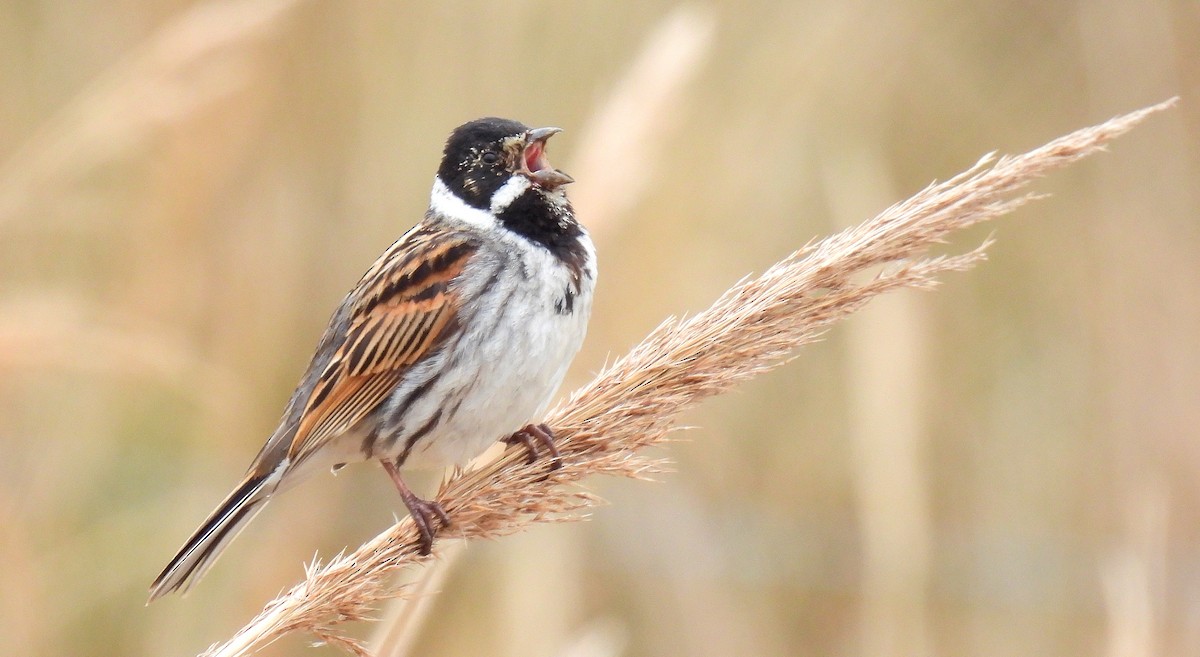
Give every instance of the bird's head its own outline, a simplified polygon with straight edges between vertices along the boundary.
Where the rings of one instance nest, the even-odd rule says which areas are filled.
[[[441,183],[453,194],[472,207],[498,214],[520,196],[531,190],[541,194],[556,194],[561,186],[574,181],[571,177],[550,165],[545,153],[547,140],[561,129],[549,127],[532,129],[516,121],[492,117],[474,120],[456,128],[447,141],[437,176]]]

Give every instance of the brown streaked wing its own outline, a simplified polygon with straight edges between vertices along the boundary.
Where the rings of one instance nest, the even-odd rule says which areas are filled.
[[[345,340],[321,374],[305,408],[287,456],[294,463],[307,457],[329,440],[351,429],[387,398],[409,367],[443,342],[456,328],[459,298],[449,285],[461,272],[478,247],[468,236],[422,227],[409,232],[383,254],[366,273],[353,294],[351,313]]]

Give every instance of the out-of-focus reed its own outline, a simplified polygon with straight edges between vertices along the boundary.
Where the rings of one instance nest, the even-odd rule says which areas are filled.
[[[1200,203],[1199,18],[1192,0],[1023,4],[716,0],[691,9],[716,27],[652,147],[652,170],[584,170],[585,130],[675,3],[328,3],[263,0],[142,0],[118,3],[0,2],[0,563],[0,654],[189,655],[241,625],[312,556],[358,544],[388,524],[399,507],[384,475],[366,466],[312,481],[278,501],[191,596],[143,608],[145,584],[237,477],[271,429],[331,310],[365,265],[423,212],[440,141],[456,122],[491,113],[563,126],[552,157],[580,180],[575,197],[595,209],[622,199],[592,179],[649,181],[622,219],[597,227],[602,273],[590,335],[569,379],[573,389],[670,314],[692,314],[748,271],[758,271],[813,235],[829,233],[952,171],[983,149],[1019,150],[1060,129],[1178,93],[1180,107],[1119,142],[1114,151],[1045,181],[1053,195],[1004,225],[988,266],[949,280],[939,295],[907,295],[898,314],[873,305],[786,366],[686,414],[680,422],[705,428],[701,439],[670,446],[678,466],[653,489],[617,478],[590,483],[611,504],[585,523],[546,527],[464,550],[417,637],[413,654],[568,655],[567,645],[636,657],[835,654],[907,657],[915,652],[996,657],[1054,654],[1189,654],[1200,641],[1193,556],[1200,544],[1200,406],[1192,403],[1200,383]],[[263,651],[263,655],[310,653],[300,632]]]

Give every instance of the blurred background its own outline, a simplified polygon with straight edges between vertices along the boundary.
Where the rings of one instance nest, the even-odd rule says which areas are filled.
[[[966,655],[986,657],[1200,655],[1200,3],[1189,0],[955,3],[935,0],[770,2],[381,2],[120,0],[102,3],[0,0],[0,653],[7,655],[191,655],[231,635],[273,595],[302,577],[302,562],[358,544],[387,526],[403,506],[375,464],[312,480],[270,505],[191,595],[143,606],[152,577],[238,479],[273,427],[331,311],[378,253],[422,215],[443,139],[456,124],[486,114],[567,129],[552,142],[552,160],[579,180],[571,191],[600,248],[602,271],[590,336],[567,385],[574,388],[668,315],[699,311],[737,279],[970,165],[986,151],[1024,151],[1073,129],[1180,94],[1182,102],[1093,158],[1036,185],[1050,197],[954,241],[951,251],[967,250],[995,231],[990,261],[932,293],[891,294],[802,351],[793,362],[681,418],[693,428],[663,452],[676,464],[658,483],[593,480],[590,487],[610,502],[581,524],[545,526],[499,542],[470,545],[448,572],[410,654],[449,656]],[[337,655],[294,635],[263,655]],[[349,628],[366,639],[378,626]]]

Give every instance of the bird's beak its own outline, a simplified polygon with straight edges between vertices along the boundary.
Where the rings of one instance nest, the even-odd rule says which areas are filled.
[[[563,130],[556,127],[544,127],[529,130],[526,134],[525,143],[521,156],[522,172],[541,187],[551,190],[575,181],[572,177],[552,166],[545,156],[546,141],[552,136]]]

